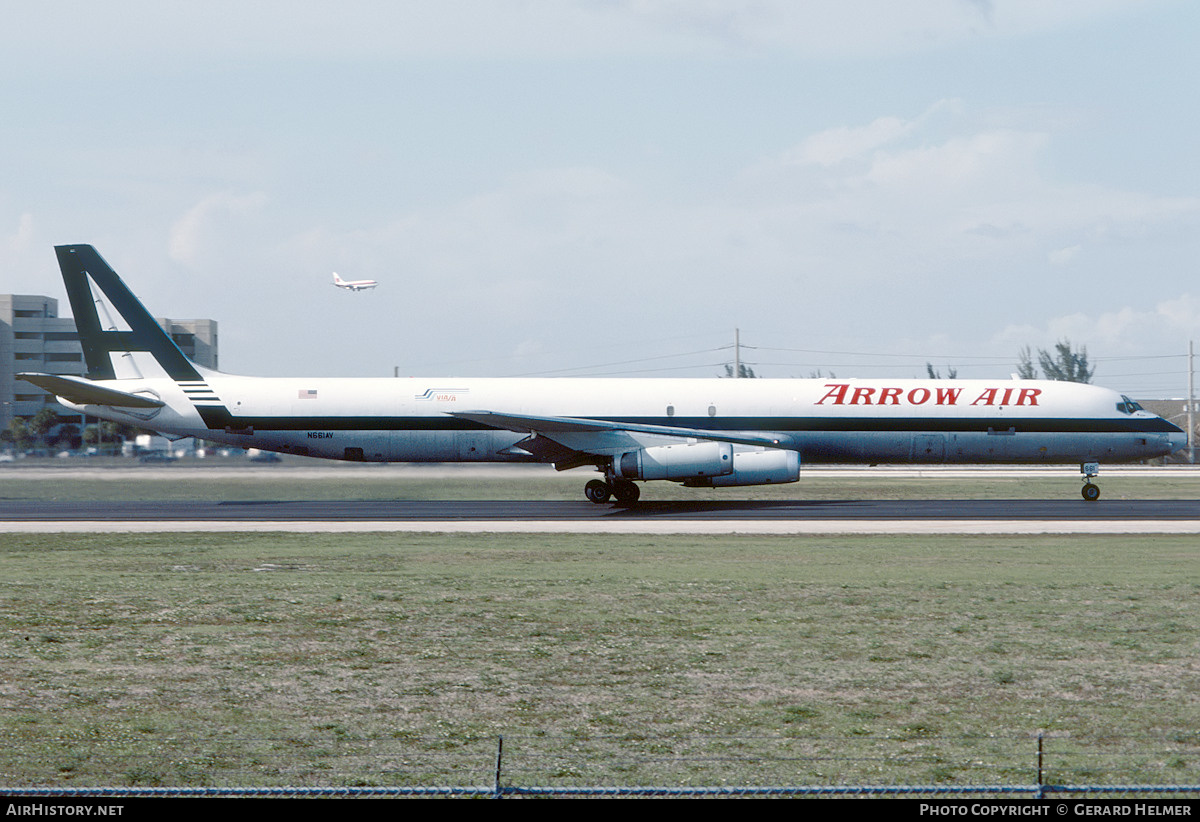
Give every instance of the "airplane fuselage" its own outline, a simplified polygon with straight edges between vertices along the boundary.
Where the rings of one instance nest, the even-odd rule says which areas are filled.
[[[376,288],[379,282],[372,280],[357,280],[347,281],[340,278],[335,271],[333,274],[333,284],[338,288],[355,292],[370,289]]]
[[[167,404],[149,413],[91,405],[79,407],[86,413],[178,435],[315,457],[384,462],[522,462],[551,461],[517,445],[530,433],[499,429],[462,415],[482,408],[514,415],[601,420],[644,427],[689,428],[703,439],[705,433],[768,432],[777,439],[776,448],[798,452],[801,462],[852,463],[1067,463],[1132,461],[1162,456],[1183,446],[1180,429],[1151,413],[1129,409],[1126,398],[1106,388],[1066,382],[1006,380],[537,379],[377,378],[249,378],[204,371],[202,380],[182,383],[168,379],[111,381],[124,392],[153,395]],[[613,433],[610,445],[592,450],[612,454],[671,441],[651,431]]]

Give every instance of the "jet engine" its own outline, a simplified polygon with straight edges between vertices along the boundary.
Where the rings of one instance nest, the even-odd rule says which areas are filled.
[[[799,478],[799,452],[777,449],[737,450],[729,443],[702,442],[696,443],[648,447],[622,454],[613,459],[614,478],[646,480],[665,479],[679,481],[688,487],[711,486],[721,487],[796,482]]]
[[[614,458],[614,473],[617,478],[649,480],[662,479],[678,480],[704,478],[728,474],[734,470],[733,446],[728,443],[703,442],[649,447],[626,453]]]
[[[734,486],[759,485],[795,482],[799,480],[800,456],[796,451],[776,449],[764,449],[749,451],[735,451],[734,456],[734,471],[727,475],[718,476],[705,480],[694,479],[683,483],[687,486],[713,486],[717,487]]]

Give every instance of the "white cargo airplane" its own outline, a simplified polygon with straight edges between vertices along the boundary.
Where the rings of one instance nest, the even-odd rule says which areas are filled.
[[[336,287],[353,291],[360,291],[377,287],[378,283],[374,280],[356,280],[350,281],[344,280],[335,272],[333,272],[333,283]]]
[[[258,378],[228,375],[199,366],[187,358],[91,245],[55,247],[88,367],[87,378],[34,373],[19,374],[83,413],[179,437],[192,436],[249,448],[340,460],[390,462],[543,462],[562,470],[589,465],[604,477],[586,483],[587,499],[631,504],[639,498],[638,481],[667,479],[688,486],[741,486],[797,482],[801,463],[1080,463],[1084,500],[1097,500],[1100,489],[1092,482],[1101,461],[1124,462],[1164,456],[1186,446],[1184,431],[1114,391],[1086,384],[1025,380],[667,379]],[[93,283],[125,321],[128,331],[101,327]]]

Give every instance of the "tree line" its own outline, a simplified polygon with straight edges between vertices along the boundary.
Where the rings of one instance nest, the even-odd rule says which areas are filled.
[[[1037,365],[1035,365],[1032,350],[1029,346],[1023,347],[1018,354],[1017,375],[1020,379],[1032,380],[1041,379],[1085,383],[1090,383],[1097,368],[1089,363],[1086,346],[1075,349],[1067,338],[1056,343],[1052,351],[1040,347],[1037,351]],[[751,367],[739,362],[738,376],[742,378],[754,378],[758,376]],[[927,361],[926,367],[928,379],[943,379],[942,372]],[[948,366],[946,379],[956,379],[959,375],[957,369]],[[734,366],[728,363],[724,367],[726,378],[734,377]],[[810,374],[810,378],[821,378],[825,376],[818,370]],[[1038,366],[1042,371],[1039,376]]]
[[[1021,379],[1030,380],[1041,379],[1085,383],[1090,383],[1095,372],[1095,366],[1089,364],[1086,346],[1075,349],[1067,338],[1055,344],[1053,351],[1039,348],[1037,352],[1037,364],[1035,367],[1032,349],[1027,345],[1019,351],[1016,375]],[[927,375],[931,379],[942,379],[941,372],[926,362]],[[947,379],[957,379],[957,370],[949,367]],[[1041,370],[1040,376],[1038,369],[1039,365]]]
[[[136,435],[139,431],[131,426],[109,421],[102,421],[81,428],[73,423],[64,423],[56,411],[50,408],[43,408],[31,417],[14,417],[6,428],[0,430],[0,444],[23,451],[33,448],[53,448],[63,450],[76,450],[86,445],[104,450],[120,451],[121,442]]]

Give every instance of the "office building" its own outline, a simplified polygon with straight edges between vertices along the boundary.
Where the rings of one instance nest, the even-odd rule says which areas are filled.
[[[46,296],[0,294],[0,429],[6,428],[14,417],[31,417],[44,407],[51,407],[62,416],[64,422],[83,424],[82,416],[57,404],[52,396],[30,383],[15,378],[17,373],[27,371],[76,376],[85,376],[86,367],[73,318],[58,316],[58,300]],[[176,320],[157,318],[159,323],[188,357],[199,364],[214,369],[218,368],[218,346],[217,323],[212,320]]]

